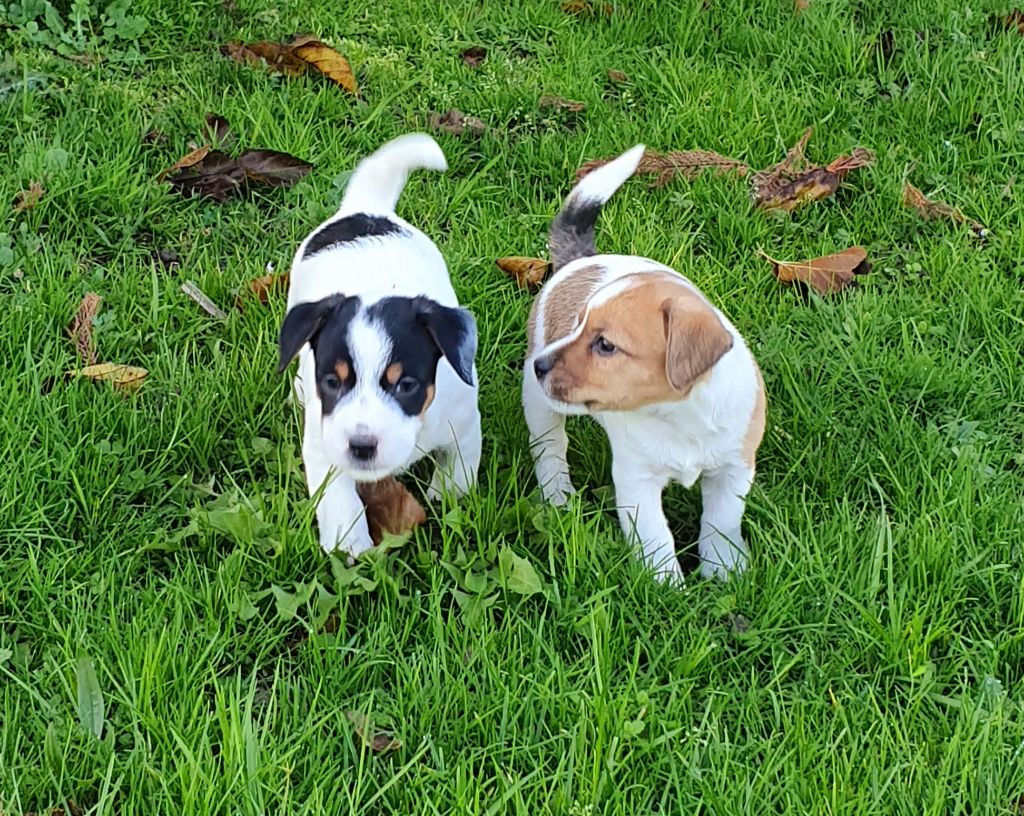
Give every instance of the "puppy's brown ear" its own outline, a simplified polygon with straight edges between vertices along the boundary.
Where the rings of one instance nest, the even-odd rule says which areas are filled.
[[[676,391],[685,391],[733,347],[733,339],[714,311],[693,294],[666,299],[662,305],[667,344],[665,368],[668,381]]]

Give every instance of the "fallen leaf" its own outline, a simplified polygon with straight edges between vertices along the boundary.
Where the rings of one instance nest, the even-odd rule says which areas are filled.
[[[369,747],[374,753],[380,753],[397,750],[402,746],[402,742],[387,733],[375,731],[369,718],[364,714],[354,711],[348,711],[345,716],[353,723],[355,732],[364,746]]]
[[[206,115],[205,119],[208,138],[207,141],[219,144],[223,144],[231,140],[230,126],[227,120],[218,114],[211,113]]]
[[[87,366],[93,366],[98,362],[92,334],[92,322],[99,310],[103,299],[98,295],[89,291],[83,298],[68,330],[68,334],[71,341],[75,346],[79,357],[82,363]]]
[[[987,237],[988,231],[985,226],[976,221],[969,219],[958,209],[944,202],[933,200],[924,195],[922,191],[909,182],[905,182],[903,193],[903,204],[917,211],[925,220],[940,219],[947,219],[957,223],[969,225],[973,233],[980,238]]]
[[[289,272],[281,274],[270,273],[247,282],[240,291],[236,299],[236,309],[243,310],[244,302],[247,297],[254,297],[259,303],[268,304],[271,293],[287,291],[289,279]]]
[[[810,0],[794,0],[794,13],[799,14],[804,11],[808,10],[810,7]]]
[[[292,42],[289,46],[293,55],[354,96],[359,94],[358,85],[352,68],[348,60],[335,50],[318,39],[312,38],[301,38]]]
[[[1024,34],[1024,11],[1015,8],[1011,13],[1004,18],[1005,26],[1009,29],[1014,29],[1023,36]]]
[[[803,169],[805,147],[813,131],[809,128],[781,162],[770,168],[753,174],[752,178],[754,203],[761,209],[778,209],[788,212],[803,204],[823,199],[834,193],[847,174],[853,170],[868,166],[874,162],[874,153],[858,146],[849,154],[841,155],[825,166],[815,166]]]
[[[159,174],[156,180],[161,181],[170,175],[175,172],[193,167],[202,161],[211,151],[211,145],[207,144],[194,149]]]
[[[173,269],[180,266],[180,256],[177,251],[169,249],[160,249],[153,253],[153,258],[158,261],[163,267]]]
[[[822,295],[838,292],[855,282],[855,276],[870,272],[871,264],[866,260],[867,254],[863,247],[856,246],[839,252],[805,261],[785,262],[774,259],[759,250],[759,254],[773,265],[776,276],[781,282],[800,282],[810,285]]]
[[[364,504],[367,522],[371,538],[375,545],[379,545],[385,534],[400,535],[410,532],[416,527],[426,522],[427,518],[424,508],[401,482],[393,477],[389,477],[376,482],[357,484],[357,492]]]
[[[315,37],[299,37],[288,43],[260,42],[244,44],[240,42],[230,42],[221,46],[221,53],[236,61],[249,64],[263,63],[272,71],[288,76],[297,76],[302,74],[310,67],[350,93],[358,97],[358,86],[351,65],[345,57]]]
[[[624,72],[614,69],[608,69],[606,72],[607,78],[612,82],[616,84],[625,84],[629,83],[629,78]]]
[[[563,110],[575,113],[582,112],[586,107],[585,103],[577,101],[565,99],[555,95],[547,94],[540,97],[538,101],[538,108],[545,109]]]
[[[33,209],[43,197],[45,191],[39,182],[34,181],[29,184],[28,189],[19,191],[15,197],[13,204],[13,208],[16,213]]]
[[[472,46],[465,49],[461,54],[461,58],[466,65],[472,68],[478,67],[485,61],[487,54],[487,49],[481,46]]]
[[[297,76],[305,72],[308,66],[306,62],[294,55],[288,45],[263,41],[252,43],[230,42],[221,46],[221,53],[226,56],[236,61],[249,64],[265,64],[271,71],[289,76]]]
[[[589,0],[565,0],[562,4],[562,11],[567,14],[580,15],[586,13],[594,14],[599,12],[609,18],[614,12],[614,5],[611,3],[603,3],[599,5]]]
[[[148,374],[146,369],[131,366],[108,363],[102,363],[67,372],[68,377],[83,377],[97,381],[111,382],[117,388],[127,391],[138,389]]]
[[[158,177],[165,178],[180,194],[188,196],[199,195],[218,201],[224,201],[233,196],[241,195],[251,185],[264,185],[278,187],[289,186],[310,172],[314,165],[286,153],[269,150],[247,150],[234,159],[220,150],[212,150],[208,144],[178,162]]]
[[[538,287],[551,269],[551,263],[541,259],[519,256],[510,256],[495,260],[497,267],[514,279],[521,288]]]
[[[691,151],[671,151],[665,154],[650,150],[646,150],[635,172],[641,175],[654,175],[651,187],[662,187],[678,175],[691,180],[707,169],[722,173],[733,172],[740,176],[746,175],[750,168],[742,162],[721,155],[712,151],[695,150]],[[583,164],[576,173],[577,182],[594,169],[606,164],[615,157],[606,159],[594,160]]]
[[[181,291],[187,295],[212,317],[222,320],[228,319],[226,313],[222,310],[192,281],[188,281],[180,286]]]
[[[479,118],[465,114],[455,109],[451,109],[443,114],[433,113],[429,115],[429,124],[432,129],[458,136],[467,131],[474,135],[481,135],[487,128],[486,124]]]
[[[248,150],[237,156],[236,163],[245,173],[246,179],[262,184],[278,187],[291,185],[307,175],[313,168],[312,164],[283,152],[268,150]]]

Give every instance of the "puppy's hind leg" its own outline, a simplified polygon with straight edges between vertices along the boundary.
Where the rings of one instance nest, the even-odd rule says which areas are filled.
[[[528,361],[524,372],[522,386],[522,398],[525,420],[529,430],[531,453],[534,459],[536,476],[543,498],[554,505],[562,506],[575,491],[570,479],[567,460],[568,438],[565,428],[566,417],[552,410],[547,404],[532,368],[532,362]]]
[[[716,577],[725,581],[731,573],[742,573],[747,568],[748,552],[741,533],[741,522],[745,507],[745,501],[754,477],[754,470],[745,464],[736,463],[724,466],[703,474],[701,481],[703,504],[698,548],[701,561],[700,570],[704,577]]]

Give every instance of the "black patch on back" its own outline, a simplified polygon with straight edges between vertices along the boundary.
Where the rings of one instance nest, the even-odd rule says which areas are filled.
[[[314,353],[317,392],[322,404],[322,413],[326,415],[332,412],[337,403],[353,388],[356,382],[356,375],[348,343],[350,325],[360,308],[360,297],[348,297],[329,314],[320,330],[308,341]],[[340,383],[341,388],[333,389],[328,387],[324,380],[330,375],[337,376],[336,367],[340,363],[346,363],[350,375]]]
[[[363,239],[402,233],[406,231],[401,226],[385,216],[357,213],[329,223],[312,236],[303,253],[303,260],[307,259],[323,251],[346,243],[350,243]]]
[[[401,393],[397,385],[388,382],[384,373],[381,377],[380,388],[394,399],[406,415],[413,416],[421,413],[428,397],[428,387],[435,384],[437,366],[442,354],[421,319],[426,298],[388,297],[378,301],[367,308],[367,318],[381,325],[392,341],[391,355],[386,364],[384,370],[396,363],[402,365],[402,379],[408,377],[417,381],[417,388],[409,393]]]

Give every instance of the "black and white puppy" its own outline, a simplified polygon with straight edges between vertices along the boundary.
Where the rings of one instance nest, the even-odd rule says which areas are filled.
[[[345,550],[352,558],[373,546],[355,483],[376,481],[400,472],[431,452],[437,464],[428,496],[435,498],[443,489],[461,495],[475,482],[481,453],[481,434],[474,358],[478,341],[473,315],[460,307],[440,251],[422,232],[395,214],[395,205],[413,169],[447,170],[446,158],[434,140],[425,134],[408,134],[386,144],[357,165],[337,213],[314,230],[299,246],[291,268],[287,312],[279,335],[280,372],[296,355],[300,356],[294,391],[304,408],[302,455],[310,494],[323,490],[317,509],[320,543],[325,551]]]

